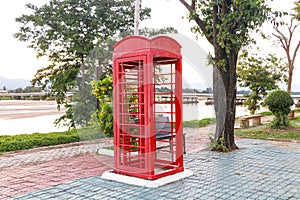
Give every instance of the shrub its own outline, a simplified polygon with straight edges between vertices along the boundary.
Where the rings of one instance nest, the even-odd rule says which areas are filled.
[[[104,137],[98,130],[93,127],[88,126],[80,129],[74,129],[64,132],[37,133],[31,134],[22,134],[10,136],[0,136],[0,155],[4,152],[16,151],[29,149],[46,146],[50,146],[62,144],[66,144],[76,142],[82,141],[99,139]]]
[[[292,98],[289,93],[279,90],[277,90],[270,93],[265,100],[264,103],[268,108],[274,115],[275,117],[273,121],[271,123],[271,127],[277,128],[286,127],[289,125],[288,117],[288,113],[289,115],[291,109],[290,108],[294,103],[293,99]]]
[[[219,139],[216,142],[211,136],[210,139],[209,147],[211,151],[224,152],[229,152],[229,149],[226,147],[224,141],[226,140],[223,137]]]
[[[38,147],[55,145],[62,144],[81,141],[80,140],[76,131],[68,131],[66,132],[54,132],[46,134],[37,133],[31,134],[23,134],[11,136],[0,136],[0,153],[3,152],[16,151],[21,150],[30,149]]]
[[[108,137],[112,137],[113,135],[113,111],[112,107],[111,102],[100,102],[100,108],[96,113],[98,121],[100,124],[101,131]]]
[[[112,97],[112,91],[113,87],[112,80],[112,76],[108,76],[110,77],[106,77],[101,80],[92,82],[92,86],[93,90],[92,93],[98,98],[99,102],[99,109],[93,114],[92,119],[90,123],[94,125],[95,125],[95,123],[94,118],[98,119],[96,120],[100,127],[103,133],[108,137],[112,137],[113,135],[113,118]]]

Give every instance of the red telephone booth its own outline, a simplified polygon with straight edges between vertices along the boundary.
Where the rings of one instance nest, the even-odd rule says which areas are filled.
[[[182,66],[181,45],[171,38],[166,36],[158,36],[150,39],[139,36],[129,36],[118,42],[114,47],[113,63],[114,105],[114,172],[121,174],[152,180],[183,171],[183,141],[182,118]]]

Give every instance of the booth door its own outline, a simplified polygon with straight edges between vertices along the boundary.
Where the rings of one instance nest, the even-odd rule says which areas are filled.
[[[116,63],[117,67],[116,67],[114,83],[115,91],[114,101],[115,111],[114,110],[115,118],[115,158],[117,168],[128,172],[141,173],[147,173],[153,169],[149,169],[150,164],[146,147],[147,140],[146,133],[146,121],[148,109],[145,109],[145,96],[147,91],[145,81],[147,73],[145,71],[146,56],[140,56],[138,57],[128,58],[122,59],[118,59]]]

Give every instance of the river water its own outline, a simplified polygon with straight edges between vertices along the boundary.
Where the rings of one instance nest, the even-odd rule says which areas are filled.
[[[64,114],[64,112],[58,112],[56,103],[52,101],[0,101],[0,135],[12,135],[24,133],[33,133],[38,132],[45,133],[55,131],[63,131],[67,130],[67,127],[55,127],[54,120],[58,118]],[[215,118],[214,110],[214,106],[206,106],[204,100],[200,100],[198,104],[183,104],[183,121],[192,120],[199,120],[205,118]],[[245,107],[241,106],[237,106],[236,116],[248,115],[249,113]]]
[[[44,133],[55,131],[63,131],[67,130],[67,127],[56,127],[54,124],[55,119],[56,119],[63,115],[63,111],[61,112],[57,111],[57,104],[53,101],[30,101],[22,100],[20,101],[16,100],[12,100],[6,101],[2,100],[0,103],[0,135],[12,135],[26,133],[37,133],[35,132]]]

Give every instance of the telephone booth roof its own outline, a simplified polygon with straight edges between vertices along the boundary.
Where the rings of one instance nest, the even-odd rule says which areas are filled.
[[[117,43],[113,46],[114,50],[114,53],[113,58],[115,59],[121,57],[126,57],[127,53],[129,56],[134,55],[138,52],[151,50],[163,52],[168,52],[174,55],[181,57],[181,46],[177,41],[172,38],[167,36],[162,35],[160,36],[156,36],[151,38],[147,38],[142,36],[129,36],[124,38]]]

